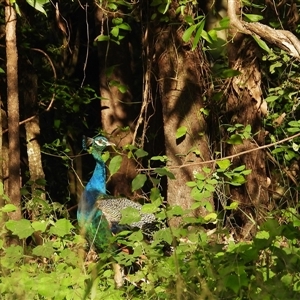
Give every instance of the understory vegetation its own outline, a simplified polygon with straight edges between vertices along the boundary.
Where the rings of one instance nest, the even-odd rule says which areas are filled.
[[[300,299],[300,218],[299,214],[300,140],[300,55],[285,43],[280,44],[277,33],[290,32],[299,43],[299,1],[250,2],[234,1],[239,9],[240,28],[236,25],[228,4],[211,2],[155,0],[151,1],[58,1],[1,1],[1,8],[13,7],[17,14],[18,79],[20,118],[16,121],[21,133],[17,135],[20,162],[16,170],[19,198],[14,195],[9,181],[14,168],[9,165],[13,135],[7,135],[13,118],[9,116],[9,89],[0,87],[1,108],[0,241],[0,299],[75,299],[175,299],[179,300],[210,299],[263,300]],[[112,253],[96,253],[84,238],[76,219],[77,203],[95,165],[92,156],[82,150],[82,135],[96,136],[102,134],[117,144],[102,154],[108,169],[108,189],[111,194],[122,194],[143,204],[142,212],[155,214],[159,224],[151,242],[145,241],[141,231],[123,231],[113,237],[115,243],[131,249],[128,253],[119,249]],[[0,78],[3,87],[9,83],[7,76],[5,32],[0,33]],[[124,287],[116,288],[112,262],[121,264],[124,274]],[[140,219],[135,209],[128,208],[123,211],[121,224],[130,224]],[[259,23],[273,30],[274,37],[261,35],[254,29]],[[7,25],[5,11],[0,10],[1,30]],[[173,245],[167,252],[163,245]],[[37,148],[29,148],[33,142]]]

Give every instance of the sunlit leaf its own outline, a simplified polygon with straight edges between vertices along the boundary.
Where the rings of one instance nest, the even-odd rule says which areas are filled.
[[[45,9],[44,10],[43,5],[49,2],[49,0],[26,0],[27,3],[38,11],[42,12],[45,15],[47,15]]]
[[[223,159],[225,160],[221,160],[216,162],[219,167],[224,170],[226,170],[231,164],[230,160],[228,159]]]
[[[217,218],[217,214],[213,212],[211,213],[210,213],[204,217],[204,220],[207,221],[215,221]]]
[[[268,46],[264,41],[260,39],[261,38],[255,35],[252,36],[259,46],[264,50],[269,53],[270,51],[271,53],[271,49]]]
[[[137,158],[141,158],[144,157],[148,155],[148,152],[147,152],[142,149],[138,149],[135,151],[135,155]]]
[[[114,37],[118,37],[119,33],[119,28],[120,27],[116,26],[112,28],[110,32]]]
[[[272,95],[274,96],[270,96],[266,98],[265,97],[265,101],[269,103],[272,102],[273,102],[279,98],[279,96],[276,96]]]
[[[53,247],[53,243],[51,242],[47,242],[42,245],[39,245],[34,248],[32,252],[34,255],[49,258],[51,258],[55,251]]]
[[[30,221],[25,219],[20,219],[22,220],[10,220],[6,222],[6,226],[13,234],[18,236],[21,239],[29,237],[34,231],[34,230],[31,225],[31,223]]]
[[[48,225],[48,222],[44,221],[34,221],[32,222],[32,226],[36,232],[37,231],[45,232],[46,229]]]
[[[193,42],[192,46],[192,50],[196,49],[197,46],[199,42],[200,38],[202,34],[203,29],[205,24],[205,20],[203,19],[198,25],[198,26]]]
[[[138,190],[139,189],[143,187],[147,179],[147,176],[144,174],[139,174],[133,179],[132,184],[132,191]]]
[[[71,233],[71,229],[75,227],[71,224],[70,220],[64,219],[59,219],[50,229],[50,233],[51,233],[58,236],[62,237],[66,235]]]
[[[111,176],[116,173],[117,173],[120,168],[122,161],[122,157],[121,155],[117,155],[115,156],[111,159],[108,169],[109,167],[110,174]]]
[[[177,139],[186,135],[187,131],[187,127],[186,126],[182,126],[178,128],[176,132],[176,139]]]
[[[100,35],[96,37],[98,38],[94,39],[100,42],[103,41],[109,41],[110,39],[110,37],[106,35]]]
[[[264,17],[260,15],[252,14],[245,14],[244,12],[244,16],[247,16],[245,17],[249,20],[247,21],[254,22],[258,22],[264,19]]]
[[[192,33],[193,33],[197,26],[196,24],[195,24],[191,26],[187,29],[186,30],[183,34],[182,39],[184,42],[188,42],[190,40]]]
[[[241,136],[242,135],[236,134],[232,134],[234,135],[231,135],[229,139],[226,141],[229,145],[230,144],[236,145],[243,144],[243,140]]]
[[[162,176],[166,176],[170,178],[171,179],[175,179],[175,178],[174,174],[165,168],[157,168],[153,171],[155,172],[159,175]]]
[[[15,205],[11,204],[6,204],[5,206],[0,209],[1,211],[7,213],[12,212],[17,210],[17,207]]]
[[[129,225],[135,222],[141,221],[139,220],[141,219],[140,212],[138,210],[132,207],[128,207],[124,209],[123,209],[121,213],[122,215],[120,222],[120,224],[129,224]]]
[[[225,206],[225,209],[232,210],[234,210],[238,208],[239,204],[240,203],[235,201],[233,202],[228,206]]]

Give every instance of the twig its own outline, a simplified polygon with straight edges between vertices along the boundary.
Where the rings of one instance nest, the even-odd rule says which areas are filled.
[[[86,78],[86,70],[89,54],[89,41],[90,43],[89,34],[89,30],[88,13],[88,4],[85,4],[85,8],[84,6],[85,11],[86,25],[87,43],[86,54],[83,69],[83,78],[81,83],[81,87],[82,87]]]
[[[270,144],[265,145],[255,148],[244,151],[228,156],[220,158],[213,160],[204,161],[200,162],[186,164],[174,166],[167,166],[169,170],[170,169],[179,169],[192,166],[196,166],[200,165],[213,163],[227,159],[230,159],[256,151],[272,147],[273,146],[284,143],[285,142],[293,139],[300,136],[300,132],[292,136]],[[148,168],[144,169],[139,169],[136,171],[148,171],[155,170],[158,168]]]
[[[236,13],[238,0],[228,0],[228,18],[229,16],[231,26],[235,27],[241,33],[249,35],[254,35],[265,40],[271,44],[274,44],[281,49],[285,51],[290,55],[299,59],[300,57],[300,42],[294,34],[287,30],[277,30],[270,27],[264,24],[258,22],[254,22],[250,23],[239,19]]]
[[[57,78],[57,74],[53,63],[48,54],[42,50],[37,48],[31,48],[31,50],[39,52],[43,54],[48,60],[53,71],[54,80],[56,83]],[[49,105],[48,106],[45,111],[49,111],[51,108],[55,99],[55,91],[52,96],[52,98]],[[55,85],[56,87],[56,84]]]

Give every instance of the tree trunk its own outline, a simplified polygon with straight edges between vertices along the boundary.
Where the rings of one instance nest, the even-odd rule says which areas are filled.
[[[21,206],[20,183],[20,158],[19,135],[19,106],[18,83],[18,56],[16,40],[16,25],[17,19],[16,12],[11,3],[7,0],[5,10],[6,32],[6,44],[7,72],[7,92],[8,128],[9,150],[9,172],[8,193],[11,203],[17,207],[16,211],[9,214],[10,219],[17,220],[21,218]]]
[[[255,148],[264,145],[265,134],[262,125],[262,118],[265,112],[265,104],[262,99],[261,82],[261,75],[259,65],[259,56],[260,50],[255,42],[234,31],[231,35],[235,36],[234,41],[229,47],[229,53],[230,67],[241,72],[241,74],[232,78],[227,104],[227,112],[230,119],[230,124],[236,124],[251,125],[252,138],[243,140],[243,144],[235,145],[228,145],[226,154],[230,155]],[[262,213],[268,201],[266,168],[265,163],[265,153],[262,149],[233,159],[233,167],[243,165],[252,170],[251,174],[247,176],[245,184],[239,187],[231,187],[231,199],[240,203],[239,209],[235,215],[242,221],[242,225],[241,238],[247,239],[256,232],[256,227],[252,220],[260,221]]]
[[[101,113],[102,127],[104,131],[111,135],[110,139],[115,142],[118,147],[133,143],[133,139],[134,121],[137,116],[138,111],[135,111],[132,92],[133,88],[132,83],[132,72],[130,47],[130,43],[127,35],[118,45],[113,42],[98,42],[98,55],[100,68],[99,75],[101,102]],[[134,161],[127,158],[127,156],[123,156],[122,164],[120,169],[110,180],[108,184],[108,190],[115,195],[131,195],[131,181],[136,175],[136,165]],[[105,15],[102,10],[98,8],[96,13],[96,17],[100,34],[102,23],[111,22],[111,18]]]
[[[192,51],[190,45],[184,44],[182,40],[182,31],[176,26],[169,26],[157,29],[157,37],[155,41],[157,76],[162,104],[165,139],[166,153],[169,160],[169,166],[179,166],[186,163],[193,162],[202,162],[210,159],[209,145],[206,133],[207,128],[206,123],[200,111],[203,106],[203,100],[205,76],[204,74],[209,72],[200,48]],[[186,185],[186,181],[194,181],[194,172],[201,172],[201,167],[194,166],[174,169],[171,170],[177,179],[173,180],[168,178],[167,197],[167,201],[171,206],[178,205],[185,209],[190,208],[193,202],[190,194],[192,190]],[[176,130],[182,126],[187,126],[187,133],[183,139],[176,139]],[[203,216],[207,213],[206,208],[202,207],[193,213],[196,216]],[[170,225],[178,226],[181,219],[173,219]],[[199,158],[192,150],[192,148],[200,152]],[[213,208],[213,202],[210,198],[210,202]]]
[[[27,62],[24,66],[23,76],[24,84],[24,105],[25,119],[35,116],[33,119],[25,123],[27,153],[28,159],[28,165],[31,182],[32,180],[31,189],[31,197],[33,204],[29,212],[31,220],[37,219],[39,214],[39,207],[38,202],[34,201],[34,199],[39,199],[46,200],[45,187],[43,183],[45,176],[42,165],[41,150],[39,141],[40,131],[37,101],[38,78],[34,71],[33,67]],[[35,234],[35,239],[37,244],[42,244],[42,240],[37,232]]]

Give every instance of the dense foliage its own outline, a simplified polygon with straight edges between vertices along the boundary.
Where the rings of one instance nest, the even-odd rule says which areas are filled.
[[[17,209],[8,199],[4,183],[0,183],[1,217],[5,225],[0,228],[0,291],[2,299],[267,299],[298,299],[300,294],[299,199],[299,146],[300,142],[299,57],[293,57],[287,52],[254,35],[254,40],[260,50],[261,86],[267,107],[262,126],[265,131],[268,180],[272,181],[268,188],[269,202],[266,208],[258,205],[254,209],[260,217],[260,223],[248,216],[256,231],[245,240],[239,235],[241,223],[234,217],[236,211],[241,211],[240,203],[230,197],[230,188],[243,186],[252,170],[243,165],[235,166],[231,157],[223,158],[225,145],[240,145],[247,140],[254,140],[258,134],[250,125],[230,123],[230,113],[226,112],[226,101],[230,80],[241,73],[229,66],[226,40],[219,34],[229,30],[229,18],[222,15],[224,7],[212,4],[206,7],[197,6],[197,1],[176,1],[154,0],[148,4],[112,0],[95,2],[105,12],[115,14],[100,35],[96,34],[92,2],[67,1],[56,6],[50,0],[32,1],[26,3],[13,2],[18,14],[18,41],[20,73],[25,75],[28,61],[38,78],[38,110],[41,132],[39,137],[46,179],[32,181],[26,163],[26,143],[23,136],[22,193],[22,220],[11,220],[3,217]],[[149,21],[153,24],[172,24],[180,19],[183,30],[182,42],[190,45],[194,52],[200,44],[211,70],[205,79],[211,87],[205,96],[205,107],[199,112],[210,126],[210,147],[213,165],[202,166],[202,173],[194,171],[194,178],[181,184],[188,186],[193,204],[188,210],[180,206],[169,206],[165,200],[166,178],[174,180],[174,167],[164,153],[143,149],[139,143],[113,149],[114,155],[106,151],[104,156],[111,176],[118,172],[124,156],[134,161],[140,171],[131,182],[131,191],[148,200],[142,211],[155,214],[161,225],[151,244],[144,241],[141,231],[118,234],[115,238],[118,243],[134,248],[133,253],[115,252],[114,259],[127,270],[125,287],[116,290],[109,253],[95,254],[80,234],[75,216],[79,189],[74,188],[74,173],[85,181],[93,167],[93,161],[84,156],[82,169],[74,167],[81,151],[82,134],[93,135],[101,133],[100,102],[107,101],[99,93],[98,71],[97,48],[108,41],[120,48],[128,34],[138,40],[136,32]],[[278,10],[275,18],[272,10],[283,6],[282,2],[271,5],[258,1],[253,2],[243,1],[243,19],[250,23],[259,21],[274,28],[284,28],[299,36],[298,9],[295,3],[286,1],[286,9]],[[135,84],[139,85],[143,76],[139,62],[140,48],[134,48],[139,53],[130,53],[137,60]],[[175,129],[178,143],[189,135],[189,127],[181,126]],[[136,215],[129,209],[124,212],[122,221],[129,224],[136,221]],[[116,87],[120,93],[128,92],[129,87],[116,80],[111,80],[108,85]],[[159,247],[163,241],[173,245],[174,252],[166,256]],[[165,228],[165,224],[173,218],[181,218],[180,226]],[[207,213],[204,217],[193,216],[193,211],[205,206]],[[17,236],[19,243],[7,244],[5,238],[10,235]],[[219,21],[215,28],[208,28],[209,15]],[[5,64],[1,61],[1,80],[5,83]],[[142,110],[139,100],[132,104],[132,111]],[[137,87],[133,93],[140,101],[141,88]],[[2,103],[6,105],[6,92],[1,88]],[[191,151],[199,158],[202,154],[194,147]],[[146,6],[149,10],[147,18],[141,12]],[[25,91],[26,85],[20,78],[20,89]],[[31,192],[34,185],[39,185],[38,192]],[[157,133],[147,136],[150,141]],[[5,55],[1,47],[0,54],[4,59]],[[125,126],[121,130],[125,132],[130,129]],[[215,209],[209,200],[214,199]]]

